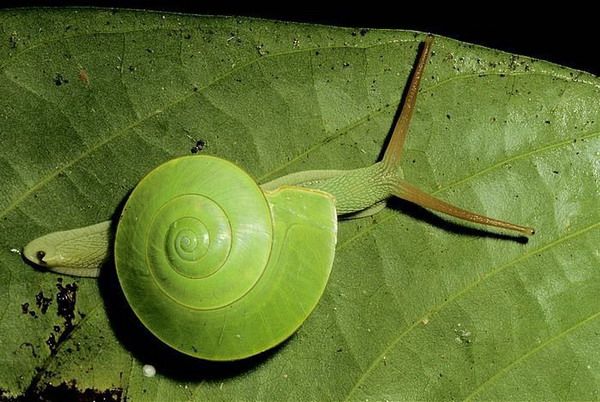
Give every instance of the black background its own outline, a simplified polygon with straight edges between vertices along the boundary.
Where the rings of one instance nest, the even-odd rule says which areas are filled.
[[[373,0],[360,0],[356,2],[336,3],[322,1],[316,4],[300,0],[296,2],[282,1],[269,5],[254,1],[241,2],[229,1],[214,2],[192,1],[57,1],[17,1],[9,0],[0,2],[0,8],[51,6],[87,6],[133,8],[199,14],[234,15],[353,27],[408,29],[433,33],[476,44],[545,60],[595,74],[600,75],[599,55],[600,51],[600,22],[595,20],[596,11],[578,2],[546,3],[534,8],[528,2],[480,2],[472,4],[459,4],[455,2],[447,2],[443,5],[421,2],[384,2]]]

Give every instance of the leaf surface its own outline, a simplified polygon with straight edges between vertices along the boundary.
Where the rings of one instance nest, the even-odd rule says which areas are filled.
[[[71,9],[3,11],[0,15],[0,139],[0,395],[10,397],[46,390],[63,382],[77,389],[112,390],[126,400],[231,400],[598,399],[600,386],[600,253],[600,212],[598,205],[600,170],[600,81],[596,77],[543,62],[440,38],[435,41],[404,153],[403,171],[408,180],[441,198],[471,210],[537,228],[528,244],[467,226],[398,201],[371,218],[340,222],[336,258],[327,291],[313,314],[293,337],[272,352],[244,362],[217,364],[195,361],[169,351],[144,330],[124,303],[111,266],[99,280],[68,278],[34,270],[16,253],[26,242],[47,232],[86,225],[114,217],[135,184],[154,167],[174,157],[187,155],[198,138],[207,142],[205,153],[233,160],[261,182],[292,172],[309,169],[348,169],[372,164],[380,155],[423,36],[414,32],[338,28],[244,19]],[[73,317],[65,313],[57,295],[75,283]],[[146,379],[141,371],[144,364],[154,364],[158,375]]]

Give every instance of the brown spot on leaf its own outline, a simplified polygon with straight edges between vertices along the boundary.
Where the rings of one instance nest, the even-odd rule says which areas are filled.
[[[79,81],[81,81],[85,86],[89,86],[90,82],[89,76],[88,72],[85,69],[81,69],[79,72],[78,77]]]

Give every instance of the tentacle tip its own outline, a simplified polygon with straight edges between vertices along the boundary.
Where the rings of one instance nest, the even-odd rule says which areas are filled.
[[[528,227],[521,227],[518,231],[526,236],[533,236],[536,232],[534,228]]]

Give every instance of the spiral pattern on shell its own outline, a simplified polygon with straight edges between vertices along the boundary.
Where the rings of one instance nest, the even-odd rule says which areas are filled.
[[[115,242],[115,259],[118,277],[128,302],[142,323],[161,340],[184,353],[211,360],[232,360],[256,354],[282,341],[293,333],[315,306],[325,287],[333,259],[336,225],[335,210],[331,197],[309,190],[289,189],[265,195],[249,175],[230,162],[209,156],[192,156],[169,161],[150,172],[137,186],[126,203],[118,227]],[[283,324],[277,315],[290,315]],[[313,222],[314,210],[326,218],[319,217]],[[291,283],[300,275],[304,276],[297,285]]]

